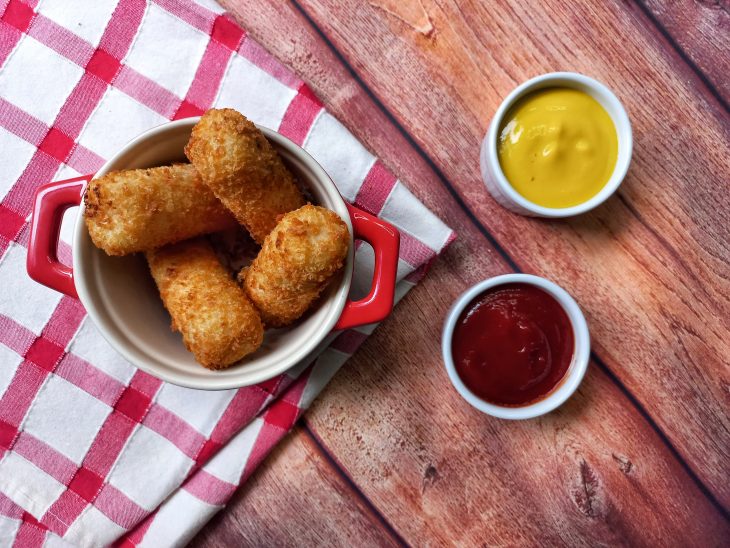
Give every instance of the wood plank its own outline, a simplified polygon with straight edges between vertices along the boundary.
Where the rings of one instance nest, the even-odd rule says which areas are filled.
[[[730,3],[726,0],[703,1],[695,0],[675,0],[671,2],[659,0],[638,0],[640,5],[644,6],[692,62],[706,77],[726,103],[730,102],[730,29]]]
[[[471,250],[454,248],[423,282],[425,286],[407,297],[394,317],[368,342],[326,390],[305,418],[398,533],[411,545],[532,545],[721,546],[730,533],[729,525],[708,501],[634,408],[627,404],[617,388],[593,363],[578,393],[558,411],[533,421],[508,422],[490,418],[469,407],[450,386],[442,365],[432,358],[439,350],[439,327],[432,319],[443,314],[443,305],[456,291],[448,288],[463,257]],[[415,341],[412,332],[421,333]]]
[[[571,292],[585,308],[597,353],[654,418],[698,476],[726,506],[730,503],[730,484],[725,480],[730,427],[727,409],[730,370],[727,366],[730,281],[726,271],[730,256],[730,196],[722,182],[730,175],[729,125],[713,100],[678,73],[654,36],[619,4],[546,2],[541,4],[428,1],[417,3],[424,15],[414,23],[412,14],[399,11],[419,0],[401,3],[379,0],[363,5],[354,1],[308,0],[302,4],[370,88],[448,178],[468,206],[524,270],[550,277]],[[591,214],[563,222],[529,219],[506,212],[487,195],[478,172],[478,147],[492,112],[513,86],[533,75],[554,70],[574,70],[593,75],[610,85],[625,103],[634,124],[635,146],[633,166],[618,196]],[[424,16],[434,28],[422,33]],[[361,126],[348,124],[361,137]],[[387,159],[393,152],[378,149]]]
[[[478,539],[495,543],[622,539],[638,544],[673,538],[715,545],[728,533],[727,525],[654,432],[621,393],[594,364],[578,397],[560,412],[540,420],[517,424],[489,419],[471,410],[447,384],[438,348],[440,323],[451,301],[468,283],[510,270],[495,249],[488,244],[422,158],[367,97],[295,9],[277,2],[238,3],[224,2],[254,37],[311,83],[326,105],[396,171],[425,202],[459,231],[460,237],[419,288],[413,291],[395,313],[337,377],[307,416],[308,423],[375,505],[407,540],[416,544],[462,540],[470,544]]]
[[[354,538],[361,546],[398,546],[396,541],[367,507],[352,493],[351,489],[323,458],[310,436],[297,426],[290,435],[283,440],[243,487],[236,493],[226,510],[217,514],[193,540],[191,546],[209,547],[230,546],[296,546],[349,545]]]

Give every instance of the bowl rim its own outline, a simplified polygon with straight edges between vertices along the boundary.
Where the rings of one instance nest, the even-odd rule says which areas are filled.
[[[501,275],[486,279],[472,286],[459,296],[447,314],[442,331],[442,353],[445,366],[450,381],[461,396],[471,405],[484,413],[498,418],[516,420],[533,418],[549,413],[564,403],[575,391],[582,381],[588,366],[590,354],[590,339],[588,327],[584,316],[576,301],[560,286],[542,277],[520,273]],[[524,406],[508,407],[487,402],[468,389],[456,371],[452,353],[452,345],[453,333],[458,319],[465,308],[469,304],[480,294],[491,288],[509,283],[523,283],[535,286],[547,292],[561,305],[567,314],[573,329],[575,348],[572,361],[566,374],[559,383],[545,398]]]
[[[579,73],[571,72],[553,72],[534,77],[517,86],[502,102],[498,108],[489,127],[486,139],[486,158],[491,168],[494,181],[507,199],[533,214],[543,217],[556,218],[568,217],[584,213],[599,206],[615,193],[623,181],[630,165],[633,151],[633,136],[631,123],[623,104],[608,86],[595,79]],[[598,193],[583,203],[565,208],[554,208],[542,206],[529,200],[522,195],[510,184],[503,171],[498,156],[499,129],[506,112],[521,98],[531,92],[545,88],[558,86],[575,88],[588,93],[602,105],[614,123],[618,139],[618,150],[616,164],[610,178]]]
[[[74,267],[74,280],[79,298],[98,330],[111,346],[132,365],[164,381],[188,388],[207,390],[235,389],[260,383],[270,379],[295,367],[316,354],[322,345],[326,344],[346,304],[351,284],[354,264],[353,228],[347,207],[335,184],[319,163],[304,149],[286,137],[273,130],[256,124],[276,148],[282,148],[298,161],[303,163],[337,206],[334,210],[346,223],[350,232],[350,245],[341,284],[333,293],[336,297],[324,322],[317,329],[317,336],[309,337],[292,353],[263,370],[251,372],[244,368],[236,376],[195,376],[185,372],[171,370],[145,358],[141,350],[118,338],[109,328],[107,322],[122,330],[118,323],[104,317],[97,308],[97,304],[89,289],[84,269]],[[98,178],[115,169],[123,169],[114,166],[118,160],[131,150],[150,139],[161,139],[162,135],[188,127],[192,128],[199,120],[199,116],[167,122],[147,130],[131,140],[121,148],[96,172],[93,178]],[[91,251],[83,248],[92,246],[84,220],[85,202],[82,198],[77,215],[73,234],[72,257],[73,265],[83,264],[85,255]],[[86,233],[88,242],[83,241]]]

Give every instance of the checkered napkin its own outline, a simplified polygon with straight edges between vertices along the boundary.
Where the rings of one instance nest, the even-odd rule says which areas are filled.
[[[31,281],[24,270],[33,190],[41,183],[95,172],[120,146],[142,131],[171,119],[199,115],[211,106],[236,108],[257,123],[277,130],[303,146],[325,167],[347,200],[397,225],[402,235],[396,298],[401,298],[425,273],[427,266],[453,238],[451,230],[436,218],[325,109],[304,83],[276,61],[212,2],[194,3],[177,0],[96,0],[87,3],[58,0],[0,0],[0,373],[0,545],[99,545],[113,543],[154,546],[183,545],[223,506],[375,326],[342,332],[315,360],[261,385],[235,390],[212,392],[190,390],[163,382],[132,367],[110,348],[87,317],[80,303]],[[360,246],[356,254],[355,292],[367,290],[374,259],[370,246]],[[61,243],[61,258],[69,261],[69,244]],[[68,243],[70,231],[64,223],[62,239]]]

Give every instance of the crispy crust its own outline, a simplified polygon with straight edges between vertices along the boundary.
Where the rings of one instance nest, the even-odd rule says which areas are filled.
[[[299,318],[319,295],[338,270],[343,266],[350,242],[350,235],[346,224],[334,212],[322,207],[306,205],[297,210],[286,214],[267,237],[257,257],[250,266],[239,273],[239,279],[243,282],[246,292],[258,309],[265,324],[272,327],[286,326]]]
[[[205,182],[242,225],[246,227],[254,239],[260,244],[274,227],[278,216],[301,207],[305,202],[290,173],[275,150],[255,125],[233,109],[213,109],[206,112],[195,126],[185,150],[186,155],[199,171]]]
[[[90,182],[85,197],[85,218],[88,230],[94,244],[110,255],[122,255],[151,249],[207,233],[223,230],[236,225],[236,221],[204,183],[193,166],[188,164],[178,164],[171,166],[112,172]]]
[[[163,301],[172,318],[172,329],[180,331],[185,345],[199,363],[209,369],[223,369],[258,349],[263,342],[263,326],[255,307],[217,258],[210,244],[204,238],[197,238],[145,253],[147,260]]]

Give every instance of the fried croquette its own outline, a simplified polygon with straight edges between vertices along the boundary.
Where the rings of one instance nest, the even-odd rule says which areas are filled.
[[[209,369],[223,369],[258,349],[263,342],[263,326],[256,309],[244,292],[217,258],[211,245],[202,237],[167,246],[146,253],[150,270],[159,290],[164,304],[172,318],[172,329],[181,332],[186,347],[200,364]]]
[[[319,295],[338,270],[342,267],[349,248],[350,236],[347,226],[337,214],[325,208],[311,205],[306,205],[283,216],[272,232],[267,237],[258,255],[251,265],[239,274],[247,294],[256,306],[267,327],[280,327],[292,323],[302,315]]]
[[[171,166],[112,172],[90,182],[85,197],[85,220],[93,243],[110,255],[123,255],[152,249],[207,233],[223,230],[238,225],[233,217],[204,183],[193,166],[189,164],[179,164]]]
[[[206,112],[193,128],[191,137],[185,148],[185,154],[200,173],[205,183],[248,231],[257,243],[261,244],[274,227],[278,216],[301,207],[305,202],[290,173],[275,150],[258,128],[241,114],[232,109],[213,109]]]

